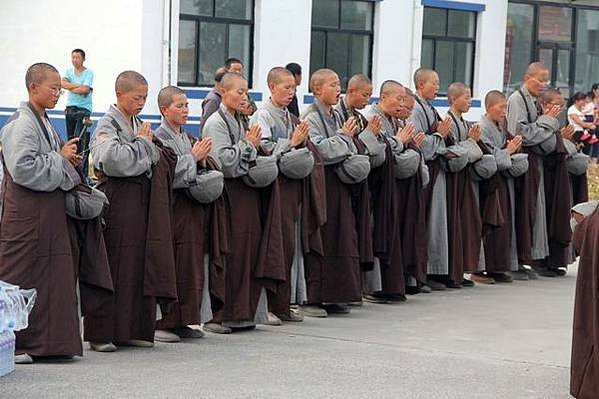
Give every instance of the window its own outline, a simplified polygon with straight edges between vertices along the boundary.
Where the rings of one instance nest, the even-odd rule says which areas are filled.
[[[440,83],[440,91],[443,95],[452,82],[462,82],[472,87],[476,29],[476,12],[425,7],[424,11],[423,34],[421,57],[421,65],[436,70],[439,75]]]
[[[506,42],[504,68],[504,91],[510,93],[516,90],[521,86],[524,73],[527,66],[532,62],[533,54],[533,48],[534,6],[526,4],[509,3],[508,10],[506,37]]]
[[[575,87],[575,91],[589,91],[592,85],[599,82],[599,10],[592,10],[582,9],[577,11],[576,58]]]
[[[178,53],[178,84],[182,86],[213,86],[215,70],[224,65],[226,59],[230,57],[240,58],[244,65],[244,73],[247,78],[252,76],[251,44],[253,40],[253,0],[180,0],[180,7],[179,46]]]
[[[312,2],[312,29],[311,42],[310,73],[322,68],[329,68],[335,70],[339,76],[344,91],[348,81],[352,75],[360,73],[370,76],[371,72],[371,60],[373,36],[374,3],[370,1],[348,0],[317,0]]]

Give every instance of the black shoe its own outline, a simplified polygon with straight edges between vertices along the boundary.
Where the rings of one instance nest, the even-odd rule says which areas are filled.
[[[421,289],[419,287],[415,286],[407,286],[406,289],[406,294],[409,295],[415,295],[421,293]]]
[[[326,304],[321,306],[324,310],[326,310],[328,314],[348,314],[350,313],[350,309],[346,307],[339,304]]]
[[[475,286],[475,283],[472,281],[468,279],[464,278],[464,279],[461,284],[463,288],[464,287],[467,288],[471,288]]]
[[[428,286],[434,291],[442,291],[446,290],[446,285],[440,282],[433,280],[428,280],[427,282],[427,286]]]
[[[462,287],[462,283],[457,283],[450,280],[448,280],[445,284],[447,288],[452,289],[461,289]]]
[[[567,270],[564,268],[556,268],[555,271],[558,277],[561,277],[566,275],[567,274]]]
[[[408,301],[405,295],[403,294],[391,294],[387,296],[388,301],[391,302],[396,303]]]
[[[540,276],[553,278],[558,276],[557,272],[553,269],[543,268],[535,268],[535,270]]]

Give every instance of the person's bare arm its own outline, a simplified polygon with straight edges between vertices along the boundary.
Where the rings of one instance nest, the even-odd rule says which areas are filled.
[[[588,129],[593,128],[591,127],[595,125],[593,123],[587,122],[581,119],[578,115],[574,114],[569,114],[570,118],[577,124],[582,127],[586,129]]]

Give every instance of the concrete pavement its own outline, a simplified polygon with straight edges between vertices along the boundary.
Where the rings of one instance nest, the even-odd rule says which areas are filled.
[[[568,398],[571,327],[576,270],[570,270],[566,277],[464,289],[409,297],[407,303],[388,305],[366,304],[344,316],[331,316],[326,319],[307,319],[302,323],[273,327],[259,326],[257,330],[224,336],[209,334],[203,339],[173,344],[158,344],[152,349],[124,349],[112,354],[101,354],[86,350],[83,358],[71,362],[17,366],[16,372],[0,380],[0,398],[118,397],[163,398],[515,398]]]

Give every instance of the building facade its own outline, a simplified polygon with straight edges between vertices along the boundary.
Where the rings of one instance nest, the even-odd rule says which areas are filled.
[[[215,69],[229,57],[240,58],[244,64],[252,98],[258,102],[268,98],[266,76],[271,67],[296,62],[304,69],[304,78],[298,91],[301,106],[314,101],[308,89],[309,72],[322,67],[330,67],[338,72],[344,85],[353,73],[364,73],[372,78],[375,90],[387,79],[395,79],[410,87],[414,70],[421,66],[428,66],[440,71],[441,95],[436,104],[442,109],[448,104],[442,96],[451,82],[461,80],[472,87],[473,107],[467,117],[474,121],[482,114],[481,101],[490,89],[512,90],[519,85],[525,64],[538,57],[552,67],[552,78],[557,85],[570,91],[587,86],[598,79],[599,5],[597,0],[575,1],[489,0],[112,0],[85,2],[70,0],[28,1],[4,0],[0,3],[0,38],[0,47],[5,61],[0,67],[4,81],[0,96],[0,126],[26,95],[23,73],[30,64],[40,61],[50,62],[63,72],[70,64],[70,50],[82,47],[87,53],[86,65],[95,72],[93,119],[100,117],[114,99],[114,79],[119,72],[130,68],[143,73],[149,82],[149,97],[141,118],[158,124],[160,118],[156,98],[159,89],[169,83],[186,89],[191,105],[190,131],[197,134],[200,115],[200,103],[211,88]],[[50,114],[63,132],[63,98]],[[81,4],[85,4],[85,14],[81,13]]]

